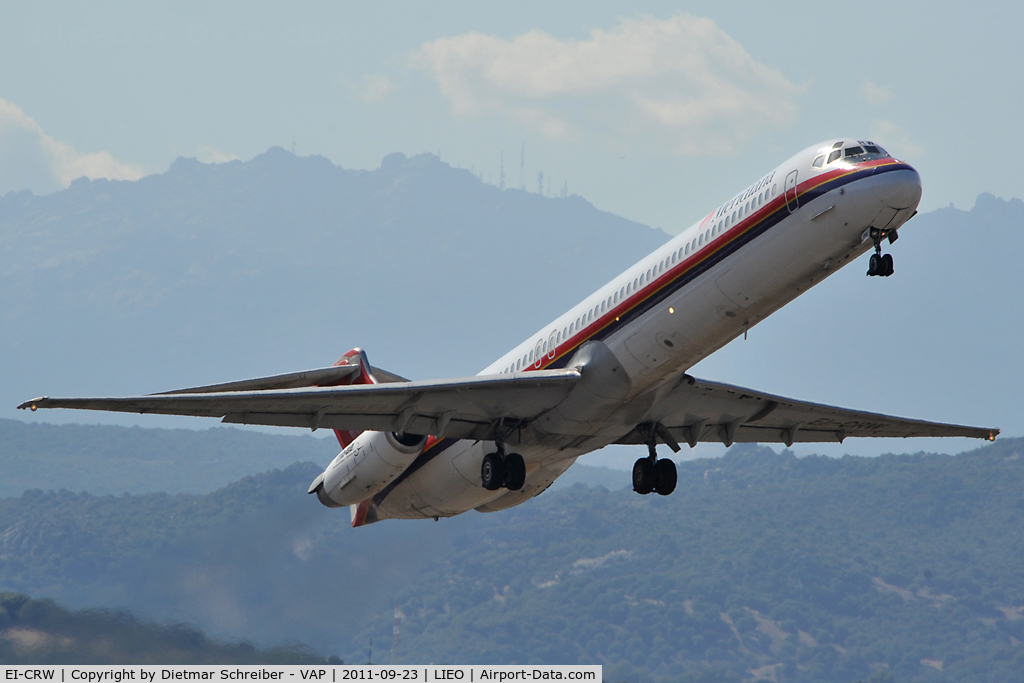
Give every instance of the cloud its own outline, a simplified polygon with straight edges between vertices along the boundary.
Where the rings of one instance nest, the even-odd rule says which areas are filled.
[[[872,139],[885,148],[896,157],[910,159],[922,157],[926,154],[926,150],[911,140],[906,130],[895,124],[885,120],[876,120],[872,122],[871,131]]]
[[[711,20],[680,13],[664,21],[648,17],[622,20],[613,30],[593,30],[586,40],[559,40],[537,29],[509,40],[479,33],[468,33],[423,44],[412,56],[413,64],[429,71],[459,116],[505,115],[554,139],[611,142],[629,140],[637,143],[671,147],[684,155],[732,150],[764,127],[783,127],[793,122],[798,112],[795,97],[801,90],[775,69],[759,63]]]
[[[871,104],[883,104],[888,102],[892,97],[892,92],[887,88],[877,85],[869,80],[864,80],[861,86],[861,97]]]
[[[37,123],[14,104],[0,98],[0,194],[12,190],[30,189],[37,193],[43,193],[67,187],[77,177],[137,180],[145,174],[140,166],[119,161],[106,151],[82,154],[69,144],[59,141],[46,134]]]
[[[362,86],[359,91],[359,96],[362,101],[368,103],[374,103],[382,101],[393,90],[394,86],[392,82],[387,76],[379,73],[364,77]]]
[[[197,149],[197,160],[203,163],[212,164],[220,164],[241,159],[237,156],[210,146],[199,146]]]

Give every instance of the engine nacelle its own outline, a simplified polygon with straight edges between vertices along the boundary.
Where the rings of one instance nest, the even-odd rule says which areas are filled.
[[[343,450],[311,486],[310,493],[315,493],[322,504],[329,507],[340,507],[355,504],[372,497],[407,469],[422,452],[427,440],[427,436],[410,434],[397,434],[393,432],[364,432]]]

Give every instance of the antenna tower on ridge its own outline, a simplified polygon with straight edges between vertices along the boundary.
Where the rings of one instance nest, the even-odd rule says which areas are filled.
[[[402,614],[396,601],[395,603],[393,633],[393,639],[390,657],[390,665],[396,665],[400,663],[400,651],[401,647],[400,632],[400,626]]]

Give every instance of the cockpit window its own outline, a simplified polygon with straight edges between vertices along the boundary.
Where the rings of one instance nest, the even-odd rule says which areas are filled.
[[[842,150],[837,149],[831,152],[828,157],[827,163],[831,163],[839,159],[842,155]]]
[[[858,146],[857,147],[845,148],[845,156],[847,157],[860,155],[864,154],[864,149]]]
[[[877,146],[871,145],[865,145],[865,149],[868,153],[875,154],[881,154],[880,150]]]
[[[834,142],[833,149],[838,149],[842,147],[843,143],[843,141],[840,141],[835,143]]]
[[[812,164],[813,168],[821,168],[823,164],[824,160],[824,155],[818,155],[814,160]]]

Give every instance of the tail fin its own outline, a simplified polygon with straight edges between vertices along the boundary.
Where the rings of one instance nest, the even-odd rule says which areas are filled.
[[[323,384],[317,386],[336,386],[362,384],[378,384],[377,380],[373,374],[371,366],[364,351],[359,348],[354,348],[344,354],[332,367],[346,365],[360,365],[360,371],[339,379],[333,382]],[[353,442],[363,431],[334,429],[334,431],[339,443],[343,449]]]

